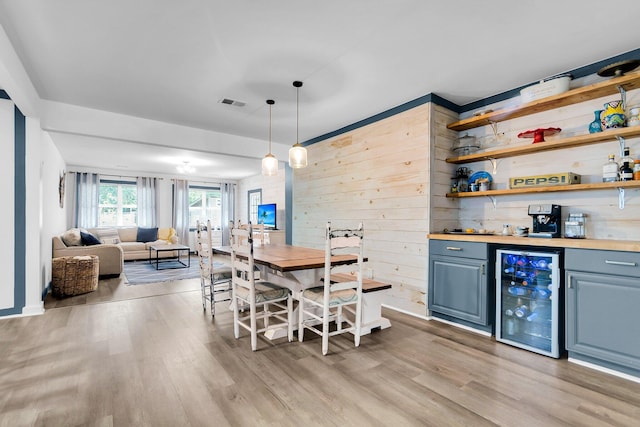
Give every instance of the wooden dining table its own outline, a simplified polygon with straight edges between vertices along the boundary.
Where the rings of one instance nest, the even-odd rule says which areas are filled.
[[[270,245],[258,245],[254,246],[254,262],[258,264],[280,272],[286,272],[313,269],[323,268],[325,261],[325,250],[297,246],[289,245]],[[332,265],[350,264],[358,260],[356,255],[339,255],[332,257]],[[214,248],[214,253],[226,255],[231,255],[231,246],[221,246]]]
[[[306,289],[321,286],[324,275],[325,250],[289,245],[268,244],[254,246],[254,263],[260,270],[261,279],[290,289],[294,299],[299,299],[300,294]],[[357,255],[333,255],[332,260],[332,265],[347,265],[357,261]],[[220,246],[213,249],[214,254],[231,256],[231,246]],[[376,301],[377,308],[375,317],[381,319],[374,324],[376,325],[390,326],[389,320],[381,318],[379,305]],[[278,333],[276,329],[266,333],[267,338],[274,339],[280,337],[285,331]],[[367,305],[366,297],[363,297],[363,305]],[[297,319],[297,310],[293,317]],[[370,332],[372,328],[368,328],[366,333]]]

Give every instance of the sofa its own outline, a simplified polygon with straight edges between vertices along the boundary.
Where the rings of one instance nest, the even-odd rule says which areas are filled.
[[[141,228],[135,227],[120,227],[79,229],[73,228],[60,235],[53,237],[53,258],[65,256],[92,255],[97,255],[99,259],[99,276],[119,275],[123,272],[124,260],[134,260],[149,259],[149,247],[153,245],[172,244],[180,243],[173,228]],[[172,257],[176,255],[173,251],[159,252],[160,257]]]

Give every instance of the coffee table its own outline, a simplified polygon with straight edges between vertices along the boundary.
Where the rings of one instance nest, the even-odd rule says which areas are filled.
[[[160,245],[153,245],[149,246],[149,263],[154,264],[154,261],[156,270],[160,270],[159,264],[174,261],[174,266],[162,268],[163,269],[186,268],[190,268],[190,258],[189,254],[190,250],[189,246],[177,244],[164,244]],[[164,257],[160,258],[160,252],[176,251],[177,256],[171,257]],[[185,251],[187,258],[187,263],[183,262],[181,258],[181,253]],[[155,260],[152,256],[153,251],[155,251]]]

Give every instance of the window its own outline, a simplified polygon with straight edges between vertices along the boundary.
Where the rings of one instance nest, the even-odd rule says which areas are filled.
[[[137,187],[135,183],[123,181],[101,180],[99,193],[99,226],[133,226],[137,224]]]
[[[222,224],[221,199],[221,195],[220,188],[216,187],[189,186],[189,226],[191,230],[195,230],[197,221],[204,223],[211,219],[212,228],[220,228]]]
[[[253,224],[258,224],[258,207],[261,203],[262,190],[260,189],[248,190],[248,220]]]

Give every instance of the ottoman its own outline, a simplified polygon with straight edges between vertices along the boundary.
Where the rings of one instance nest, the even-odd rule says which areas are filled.
[[[84,256],[68,256],[53,258],[52,263],[52,292],[55,297],[63,297],[77,295],[89,292],[96,290],[98,285],[99,265],[99,258],[95,255],[88,255]]]

